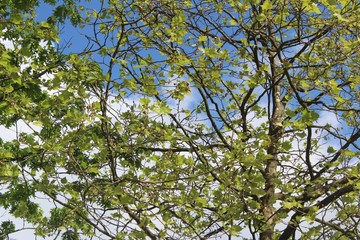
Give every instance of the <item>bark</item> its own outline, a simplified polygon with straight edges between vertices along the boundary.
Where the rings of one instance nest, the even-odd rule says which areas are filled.
[[[279,151],[278,146],[279,141],[281,138],[283,130],[282,123],[282,119],[284,112],[284,107],[281,101],[281,81],[277,78],[275,62],[275,53],[273,56],[269,56],[272,71],[270,80],[272,85],[272,100],[273,106],[272,113],[269,125],[269,130],[270,142],[267,153],[273,156],[273,157],[267,161],[266,166],[264,173],[265,183],[265,189],[266,193],[262,200],[262,212],[264,219],[264,226],[262,231],[260,234],[260,240],[270,240],[274,239],[274,231],[276,223],[276,210],[274,206],[275,198],[275,180],[277,176],[278,156]]]

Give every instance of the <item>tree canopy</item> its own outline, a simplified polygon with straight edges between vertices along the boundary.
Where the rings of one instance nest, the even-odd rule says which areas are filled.
[[[14,138],[2,136],[0,143],[0,205],[10,219],[1,220],[0,239],[5,239],[15,233],[31,227],[35,236],[54,239],[354,239],[360,239],[360,164],[359,160],[360,140],[360,3],[356,0],[227,0],[134,0],[114,1],[46,0],[42,1],[4,0],[0,2],[1,27],[0,38],[0,128],[13,130]],[[27,225],[18,224],[13,218],[21,219]],[[72,40],[71,34],[81,40]]]

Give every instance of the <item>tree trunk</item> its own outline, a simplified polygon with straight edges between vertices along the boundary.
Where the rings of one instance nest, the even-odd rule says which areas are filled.
[[[274,239],[274,231],[276,223],[276,210],[274,206],[275,200],[275,180],[277,176],[278,156],[279,151],[278,146],[279,141],[281,138],[283,130],[282,123],[282,117],[284,113],[284,107],[281,101],[281,82],[277,78],[275,62],[275,56],[269,56],[270,61],[272,74],[270,81],[272,85],[272,113],[269,125],[269,129],[270,143],[267,152],[269,154],[273,157],[267,161],[266,166],[264,173],[265,183],[265,189],[266,193],[262,200],[262,213],[264,217],[264,225],[263,230],[260,235],[260,240],[270,240]]]

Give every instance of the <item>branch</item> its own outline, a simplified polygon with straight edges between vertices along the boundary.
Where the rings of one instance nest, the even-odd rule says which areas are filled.
[[[331,228],[335,229],[335,230],[340,232],[347,237],[352,240],[355,240],[359,238],[355,238],[351,233],[346,230],[343,229],[337,225],[333,224],[334,223],[327,222],[321,219],[317,218],[315,218],[315,221],[321,223],[319,224],[325,225]]]
[[[308,134],[307,134],[306,151],[306,163],[308,167],[311,179],[311,180],[314,179],[314,173],[312,165],[310,160],[311,150],[311,145],[312,131],[311,127],[307,127]]]
[[[279,238],[279,240],[285,240],[290,239],[290,238],[295,232],[299,224],[298,219],[299,217],[303,217],[304,216],[310,211],[311,207],[307,207],[305,208],[298,209],[294,210],[296,211],[291,218],[288,225]],[[346,194],[355,190],[353,185],[348,185],[338,190],[322,200],[315,204],[313,207],[318,207],[316,208],[320,209],[328,205],[340,197]]]
[[[137,149],[148,151],[161,152],[192,152],[195,150],[200,150],[199,147],[189,147],[179,148],[167,148],[153,147],[149,147],[139,146]],[[201,149],[205,149],[222,148],[227,148],[227,146],[223,144],[209,144],[202,146]]]
[[[353,134],[343,146],[337,151],[335,155],[329,162],[330,163],[332,163],[338,160],[338,159],[341,155],[342,151],[346,149],[352,144],[360,138],[360,130],[359,130],[354,134]],[[324,172],[330,168],[330,166],[331,165],[327,164],[315,175],[315,179],[320,177]]]
[[[155,240],[157,239],[156,235],[153,234],[142,222],[139,216],[138,216],[131,211],[128,206],[124,205],[123,206],[123,207],[125,210],[133,220],[135,220],[137,224],[145,233],[145,234],[153,240]]]

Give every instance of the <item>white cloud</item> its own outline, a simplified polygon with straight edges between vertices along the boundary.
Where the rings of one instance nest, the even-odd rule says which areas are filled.
[[[22,133],[31,133],[38,132],[42,129],[41,128],[40,126],[36,126],[32,124],[30,124],[22,120],[18,120],[14,125],[8,128],[5,128],[7,127],[1,125],[0,128],[0,132],[2,133],[1,138],[4,141],[11,141],[17,139],[20,135]]]
[[[340,126],[341,124],[341,122],[337,115],[333,112],[327,111],[322,111],[321,110],[319,119],[317,121],[318,124],[322,126],[330,125],[331,127],[336,128]]]
[[[8,40],[1,40],[0,43],[4,45],[3,46],[7,49],[14,49],[14,45],[12,41]]]

